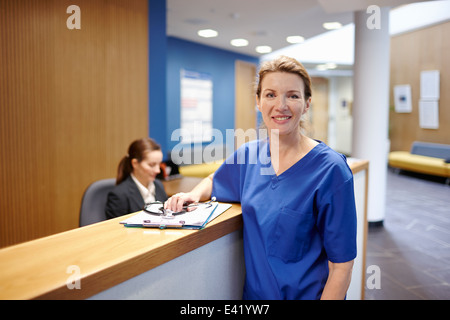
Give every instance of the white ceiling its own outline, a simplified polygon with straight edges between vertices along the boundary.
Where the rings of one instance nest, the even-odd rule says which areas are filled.
[[[299,35],[307,39],[326,32],[322,25],[325,22],[332,22],[336,21],[346,25],[353,22],[353,11],[364,10],[370,5],[375,4],[381,6],[388,5],[392,7],[407,3],[420,2],[417,0],[167,0],[167,34],[182,39],[253,56],[261,56],[254,50],[259,45],[269,45],[273,51],[289,46],[286,40],[286,36]],[[210,28],[218,31],[218,36],[214,38],[202,38],[197,35],[197,30]],[[233,47],[229,42],[236,38],[244,38],[249,41],[249,45],[245,47]]]

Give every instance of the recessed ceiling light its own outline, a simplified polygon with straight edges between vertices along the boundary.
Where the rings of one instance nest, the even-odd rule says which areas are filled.
[[[316,66],[316,69],[320,71],[323,71],[332,69],[336,69],[337,67],[336,63],[324,63],[326,64],[321,64]]]
[[[240,39],[235,39],[231,40],[230,44],[236,47],[243,47],[248,45],[249,44],[248,40],[239,38]]]
[[[293,44],[300,43],[304,42],[304,37],[300,36],[288,36],[286,39],[287,42]]]
[[[325,22],[327,23],[323,23],[323,27],[328,30],[333,30],[338,29],[342,27],[342,24],[338,22]]]
[[[257,50],[255,51],[262,54],[267,53],[268,53],[272,52],[272,48],[269,46],[257,46],[255,50]]]
[[[197,33],[199,36],[207,38],[214,37],[218,36],[218,32],[214,30],[210,29],[202,29],[204,30],[199,30]]]

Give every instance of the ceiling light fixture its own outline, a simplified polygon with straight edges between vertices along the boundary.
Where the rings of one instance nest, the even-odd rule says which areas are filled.
[[[304,37],[300,36],[288,36],[286,39],[287,42],[293,44],[301,43],[305,41]]]
[[[335,69],[337,68],[337,64],[335,63],[324,63],[326,64],[321,64],[316,66],[316,70],[322,71]]]
[[[248,40],[240,38],[236,39],[234,39],[230,41],[231,45],[232,45],[236,47],[244,47],[248,45],[249,44]]]
[[[338,22],[325,22],[327,23],[323,23],[323,27],[328,30],[333,30],[338,29],[342,27],[342,24]]]
[[[212,29],[203,29],[198,31],[197,34],[202,37],[209,38],[218,36],[218,32]]]
[[[272,52],[272,48],[269,46],[265,46],[266,45],[262,46],[257,46],[255,50],[256,50],[256,52],[263,54]]]

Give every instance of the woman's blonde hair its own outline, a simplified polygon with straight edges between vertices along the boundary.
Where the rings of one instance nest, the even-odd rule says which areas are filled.
[[[273,60],[264,62],[263,62],[260,68],[258,75],[258,82],[256,90],[256,94],[260,99],[261,89],[261,83],[265,75],[272,72],[283,72],[295,74],[299,75],[302,79],[304,83],[304,90],[305,100],[308,100],[312,95],[311,83],[311,79],[308,73],[302,64],[295,59],[290,57],[285,56],[281,56]]]

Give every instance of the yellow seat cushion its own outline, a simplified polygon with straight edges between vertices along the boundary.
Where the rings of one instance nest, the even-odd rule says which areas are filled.
[[[179,167],[179,171],[181,175],[185,176],[194,177],[198,177],[203,178],[208,176],[212,173],[213,173],[219,168],[223,161],[221,162],[217,162],[198,164],[183,166]]]
[[[412,154],[408,152],[404,151],[394,151],[389,153],[388,161],[390,166],[406,170],[413,171],[426,174],[442,176],[443,177],[450,177],[450,164],[445,163],[444,159]]]

